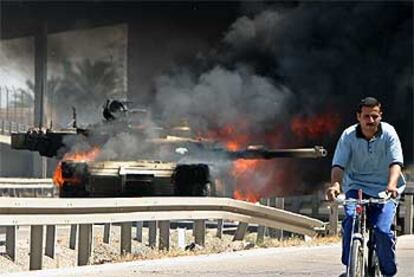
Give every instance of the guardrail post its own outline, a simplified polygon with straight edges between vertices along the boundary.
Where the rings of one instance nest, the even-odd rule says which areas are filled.
[[[259,225],[257,229],[257,233],[256,244],[259,244],[264,242],[264,237],[266,229],[266,227],[262,225]]]
[[[195,243],[199,245],[204,246],[205,244],[205,220],[195,220],[194,223],[194,233]]]
[[[131,253],[131,235],[132,223],[130,222],[122,222],[121,225],[121,234],[120,251],[121,255],[125,255],[127,253]]]
[[[248,227],[248,223],[240,222],[239,223],[239,224],[233,238],[233,241],[243,240]]]
[[[69,248],[73,250],[76,248],[77,233],[78,225],[76,224],[72,224],[70,229],[70,233]]]
[[[6,229],[6,252],[12,261],[15,261],[16,257],[16,246],[17,234],[17,230],[16,226],[7,226]]]
[[[185,249],[185,243],[186,229],[184,228],[177,228],[177,235],[178,239],[177,240],[177,244],[178,248],[183,249]]]
[[[329,210],[329,229],[328,234],[331,235],[337,235],[338,231],[338,205],[335,203],[330,203]]]
[[[217,228],[216,237],[221,238],[222,238],[223,231],[223,227],[224,223],[223,219],[218,219],[217,224]]]
[[[54,258],[55,256],[56,235],[56,226],[54,225],[47,225],[46,228],[46,240],[45,255],[51,257],[49,258]]]
[[[159,250],[169,250],[169,246],[170,230],[170,221],[164,220],[160,221],[159,222],[159,233],[160,231],[159,240]]]
[[[266,206],[273,207],[275,207],[276,203],[276,197],[270,197],[272,198],[268,198],[267,201]],[[274,236],[275,238],[275,229],[270,227],[268,227],[267,229],[266,227],[266,232],[265,236],[266,235],[273,238]]]
[[[284,198],[276,197],[275,200],[275,208],[282,209],[283,211],[284,207]],[[280,240],[284,239],[283,238],[283,230],[281,229],[274,229],[274,234],[273,232],[274,237],[279,239]]]
[[[413,195],[411,194],[405,194],[404,199],[405,212],[404,217],[404,234],[412,234],[413,232]]]
[[[311,202],[311,214],[313,218],[317,218],[318,217],[319,209],[319,191],[316,193],[312,194]]]
[[[42,269],[42,262],[43,254],[42,256],[43,244],[43,225],[32,225],[31,227],[30,242],[30,260],[29,269],[32,270],[38,270]]]
[[[157,221],[150,221],[148,222],[149,242],[149,247],[154,248],[156,247],[157,228]]]
[[[262,243],[264,241],[264,237],[266,232],[267,227],[263,225],[259,225],[257,229],[257,234],[256,243]],[[270,200],[267,198],[263,198],[260,200],[260,204],[266,206],[268,206],[270,204]]]
[[[142,242],[142,238],[143,236],[142,231],[143,227],[143,223],[142,221],[138,221],[135,223],[136,229],[136,233],[135,238],[138,242]]]
[[[89,263],[89,259],[91,255],[92,245],[92,224],[79,224],[79,228],[78,249],[78,266],[86,265]]]
[[[103,243],[107,243],[107,245],[110,241],[110,237],[111,225],[110,223],[105,223],[104,225],[103,242]]]

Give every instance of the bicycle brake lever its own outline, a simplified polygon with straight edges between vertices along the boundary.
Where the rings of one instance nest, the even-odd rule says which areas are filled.
[[[391,193],[386,191],[383,191],[379,193],[378,196],[379,198],[384,199],[390,199],[392,195]]]
[[[391,201],[397,204],[398,202],[398,200],[397,199],[392,197],[392,193],[391,192],[383,191],[384,192],[380,192],[378,195],[379,198],[387,201]]]
[[[338,200],[336,201],[344,201],[346,198],[345,194],[339,194],[336,199]]]

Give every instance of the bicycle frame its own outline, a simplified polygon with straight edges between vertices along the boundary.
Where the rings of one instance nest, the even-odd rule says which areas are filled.
[[[352,221],[352,233],[350,243],[350,247],[347,270],[347,277],[362,276],[380,276],[379,273],[378,259],[376,256],[374,234],[373,226],[367,224],[367,219],[366,210],[368,205],[375,204],[383,204],[393,200],[388,198],[382,199],[374,198],[366,199],[362,199],[362,190],[358,190],[358,199],[347,199],[339,202],[343,204],[355,204],[355,210]]]
[[[366,249],[367,241],[366,216],[366,207],[361,203],[362,197],[362,191],[359,191],[358,196],[358,201],[352,203],[355,203],[355,211],[353,215],[352,224],[352,233],[350,243],[351,243],[350,248],[348,261],[347,272],[347,277],[360,276],[364,276],[366,272],[365,268],[367,264],[367,253]]]

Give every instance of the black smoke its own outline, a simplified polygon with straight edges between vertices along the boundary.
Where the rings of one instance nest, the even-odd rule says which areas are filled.
[[[293,147],[303,144],[322,143],[332,154],[337,139],[343,128],[355,122],[355,106],[365,96],[376,96],[384,105],[384,120],[396,126],[402,141],[407,165],[413,163],[413,37],[412,2],[305,2],[290,6],[260,5],[260,11],[253,15],[247,13],[236,20],[224,34],[219,46],[195,60],[193,64],[176,66],[155,81],[156,106],[166,121],[190,117],[194,128],[199,130],[224,127],[229,124],[239,126],[246,132],[265,135],[268,130],[283,124],[288,125],[294,116],[308,118],[329,110],[340,117],[340,121],[334,130],[327,130],[326,135],[319,138],[298,138],[286,127],[284,144]],[[322,168],[318,162],[300,161],[298,169],[304,183],[303,190],[329,179],[329,161],[325,162]],[[248,125],[239,124],[241,117]]]

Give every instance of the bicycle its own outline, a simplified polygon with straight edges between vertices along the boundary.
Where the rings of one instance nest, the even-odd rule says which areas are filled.
[[[362,190],[358,190],[358,199],[337,199],[336,202],[343,205],[350,204],[355,204],[355,212],[352,221],[352,228],[353,232],[351,236],[351,243],[346,276],[349,277],[378,276],[382,276],[380,271],[378,255],[376,254],[374,233],[373,226],[367,221],[366,214],[366,209],[369,205],[378,204],[384,204],[390,201],[394,201],[390,196],[385,193],[381,193],[378,198],[362,199]]]

